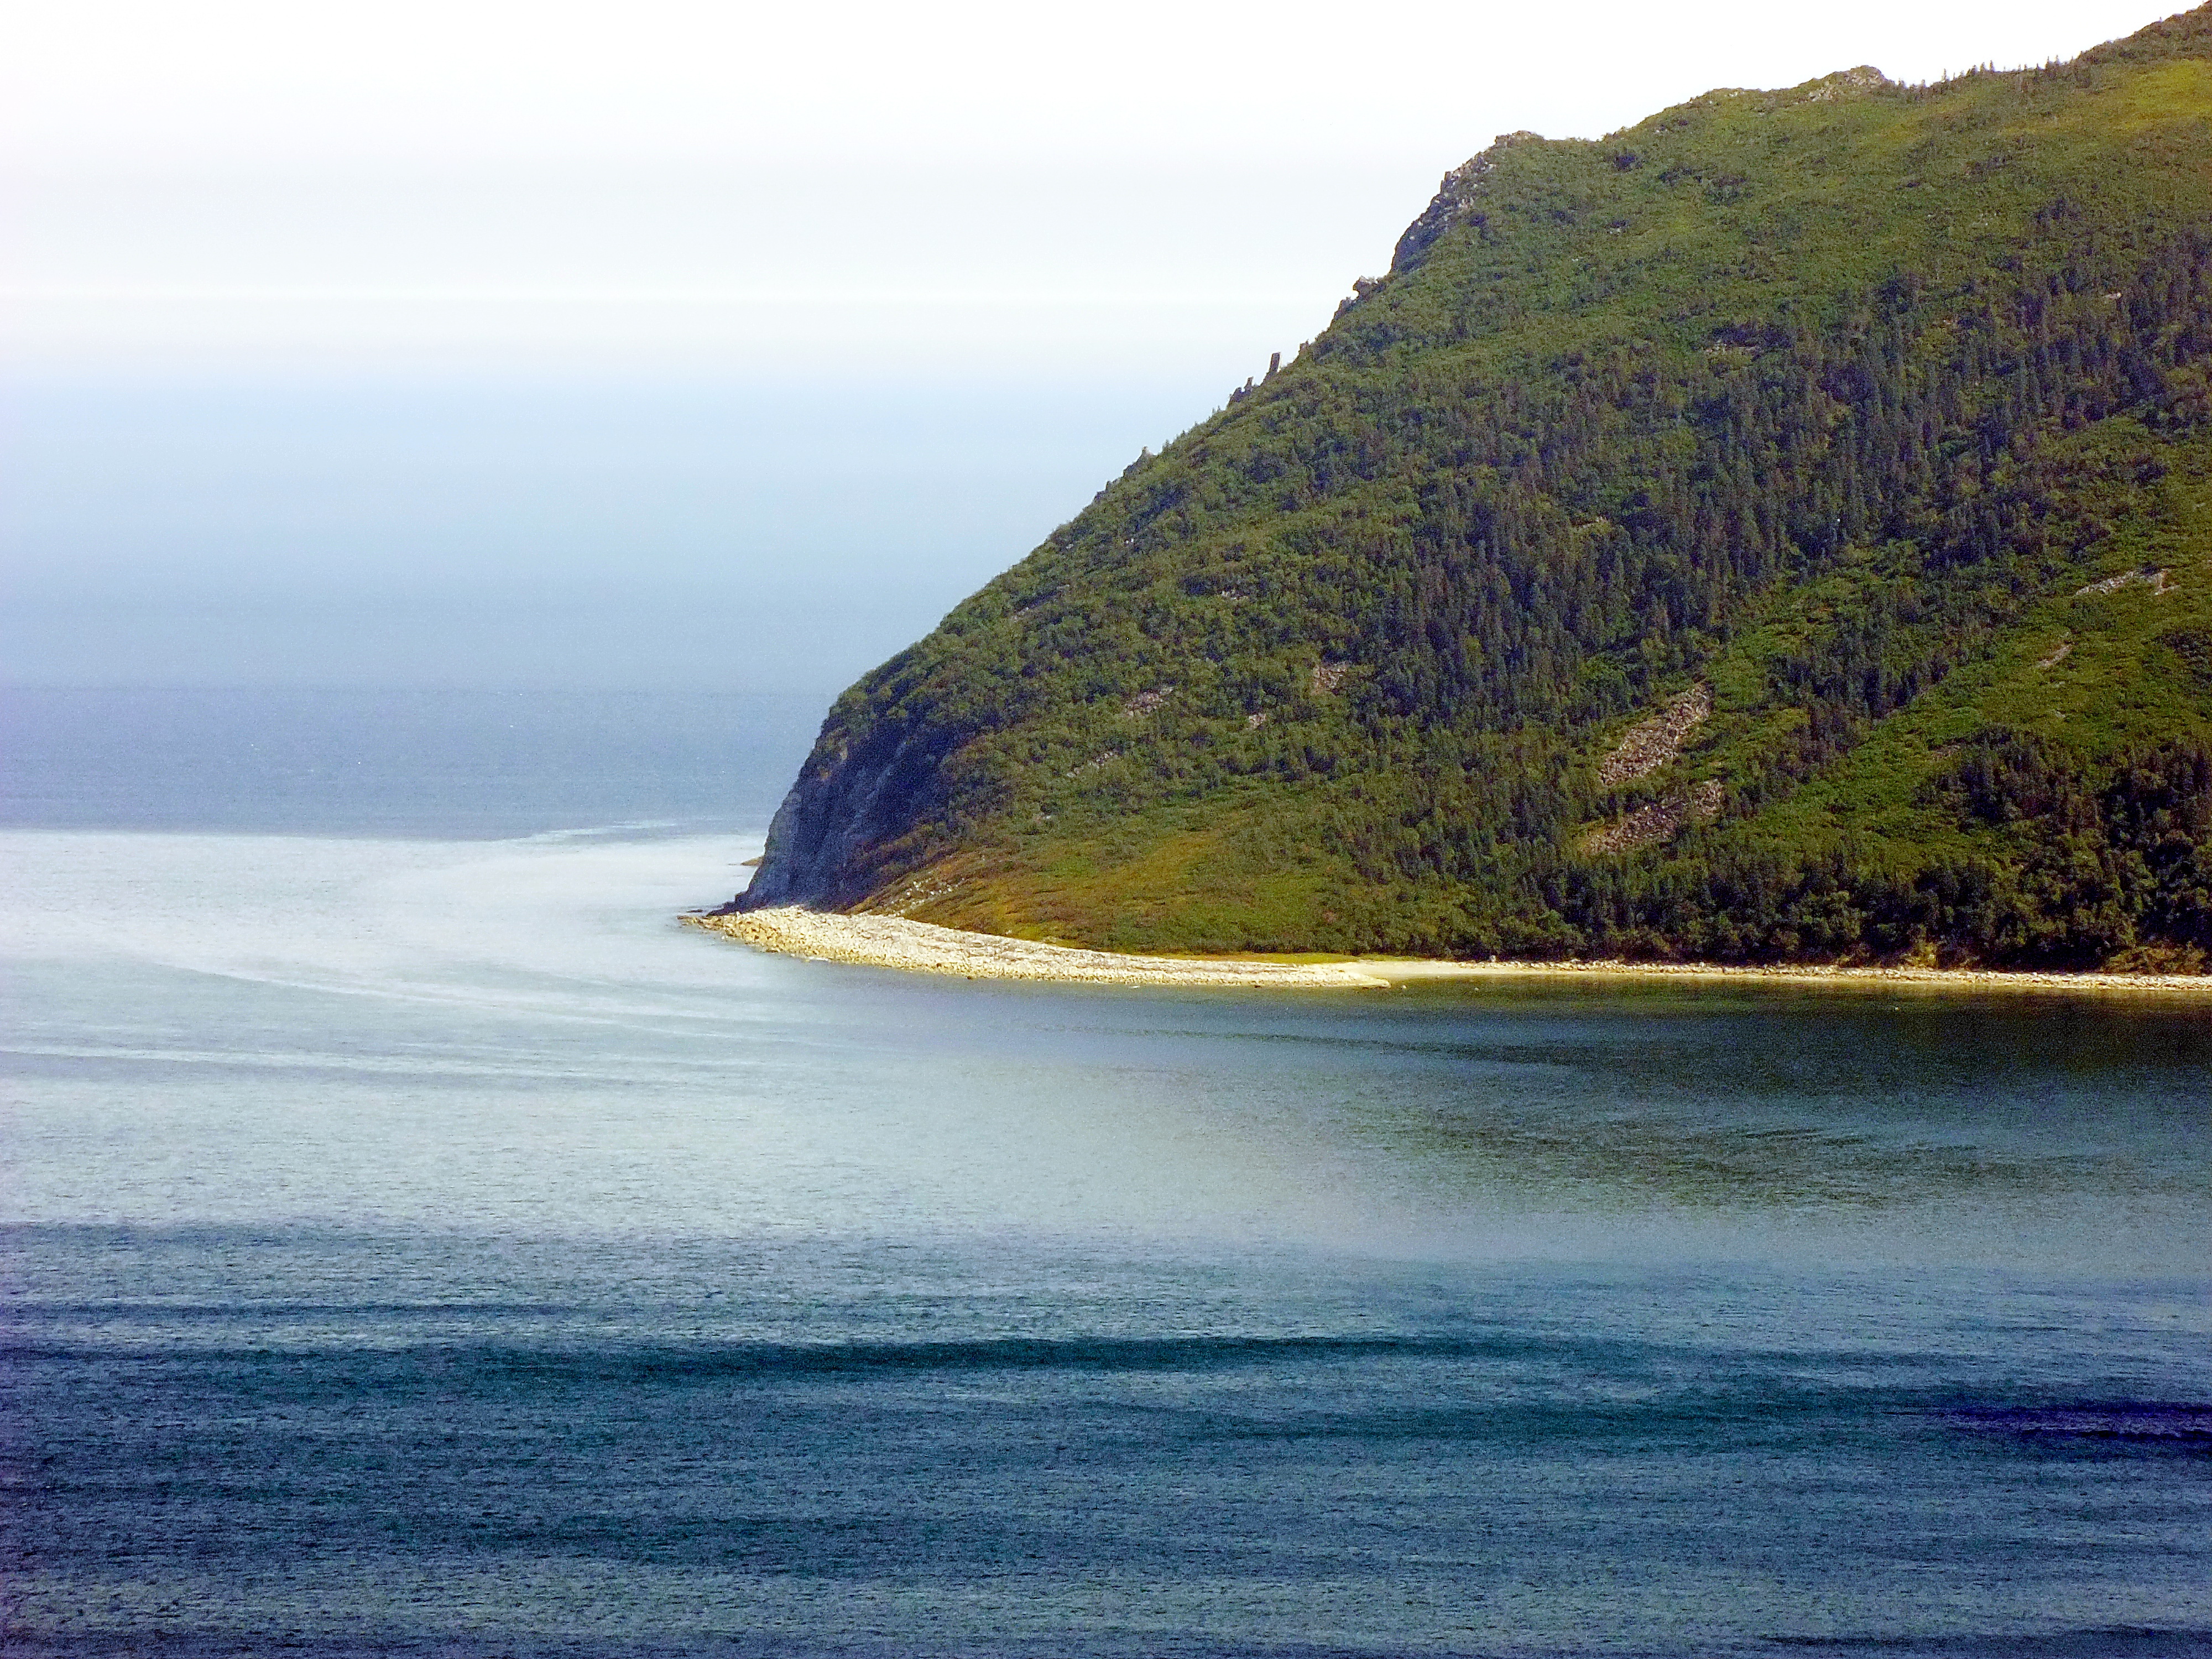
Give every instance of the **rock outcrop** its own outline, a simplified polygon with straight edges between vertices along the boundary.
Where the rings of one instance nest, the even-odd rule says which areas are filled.
[[[1490,147],[1443,176],[1437,192],[1425,210],[1408,226],[1394,249],[1389,274],[1395,276],[1416,268],[1431,248],[1455,227],[1469,222],[1482,222],[1481,204],[1486,181],[1497,167],[1498,158],[1505,150],[1522,144],[1542,142],[1540,134],[1522,131],[1498,136]]]

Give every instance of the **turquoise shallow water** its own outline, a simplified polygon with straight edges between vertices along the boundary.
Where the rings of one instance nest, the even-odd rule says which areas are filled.
[[[437,789],[414,785],[407,840],[261,832],[250,789],[157,830],[28,826],[7,832],[4,1400],[6,1646],[21,1653],[611,1654],[2200,1653],[2212,1650],[2212,1356],[2205,1292],[2212,1236],[2212,1022],[2202,1009],[2077,999],[1498,986],[1296,996],[989,987],[763,957],[674,927],[672,912],[733,888],[744,835],[592,824],[548,783],[505,840],[475,817],[439,835]]]

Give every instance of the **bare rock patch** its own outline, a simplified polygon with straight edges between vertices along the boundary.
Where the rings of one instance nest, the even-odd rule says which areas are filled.
[[[1707,821],[1718,815],[1726,798],[1723,787],[1717,780],[1705,780],[1688,789],[1639,809],[1613,823],[1592,830],[1583,837],[1580,846],[1586,854],[1602,856],[1616,854],[1669,839],[1688,823]]]
[[[1673,698],[1659,713],[1630,728],[1614,750],[1598,767],[1598,781],[1609,788],[1646,776],[1672,760],[1693,730],[1711,715],[1713,697],[1709,685],[1700,682]]]
[[[2109,594],[2131,586],[2148,586],[2155,595],[2165,592],[2169,586],[2170,571],[2162,568],[2144,567],[2118,574],[2086,585],[2076,590],[2074,597],[2080,598]]]

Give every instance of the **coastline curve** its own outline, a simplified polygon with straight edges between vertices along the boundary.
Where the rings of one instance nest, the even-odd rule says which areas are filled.
[[[976,979],[1125,985],[1322,989],[1378,989],[1424,981],[1524,978],[1626,978],[1877,988],[1911,987],[1964,991],[2084,991],[2176,995],[2212,1001],[2212,975],[2029,971],[1875,965],[1732,965],[1601,960],[1462,962],[1431,959],[1364,957],[1334,962],[1289,962],[1229,957],[1183,957],[1131,955],[978,933],[896,916],[836,914],[796,905],[739,912],[686,913],[681,922],[770,952],[840,963]]]

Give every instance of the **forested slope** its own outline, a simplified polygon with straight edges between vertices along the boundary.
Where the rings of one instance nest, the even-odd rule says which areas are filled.
[[[1392,260],[1288,366],[1115,481],[1044,545],[837,701],[742,905],[799,901],[1117,948],[1638,955],[1732,960],[1896,956],[2007,964],[2202,965],[2212,938],[2212,9],[2203,7],[2066,64],[1905,88],[1859,69],[1784,92],[1717,92],[1595,143],[1510,136],[1449,175]]]

